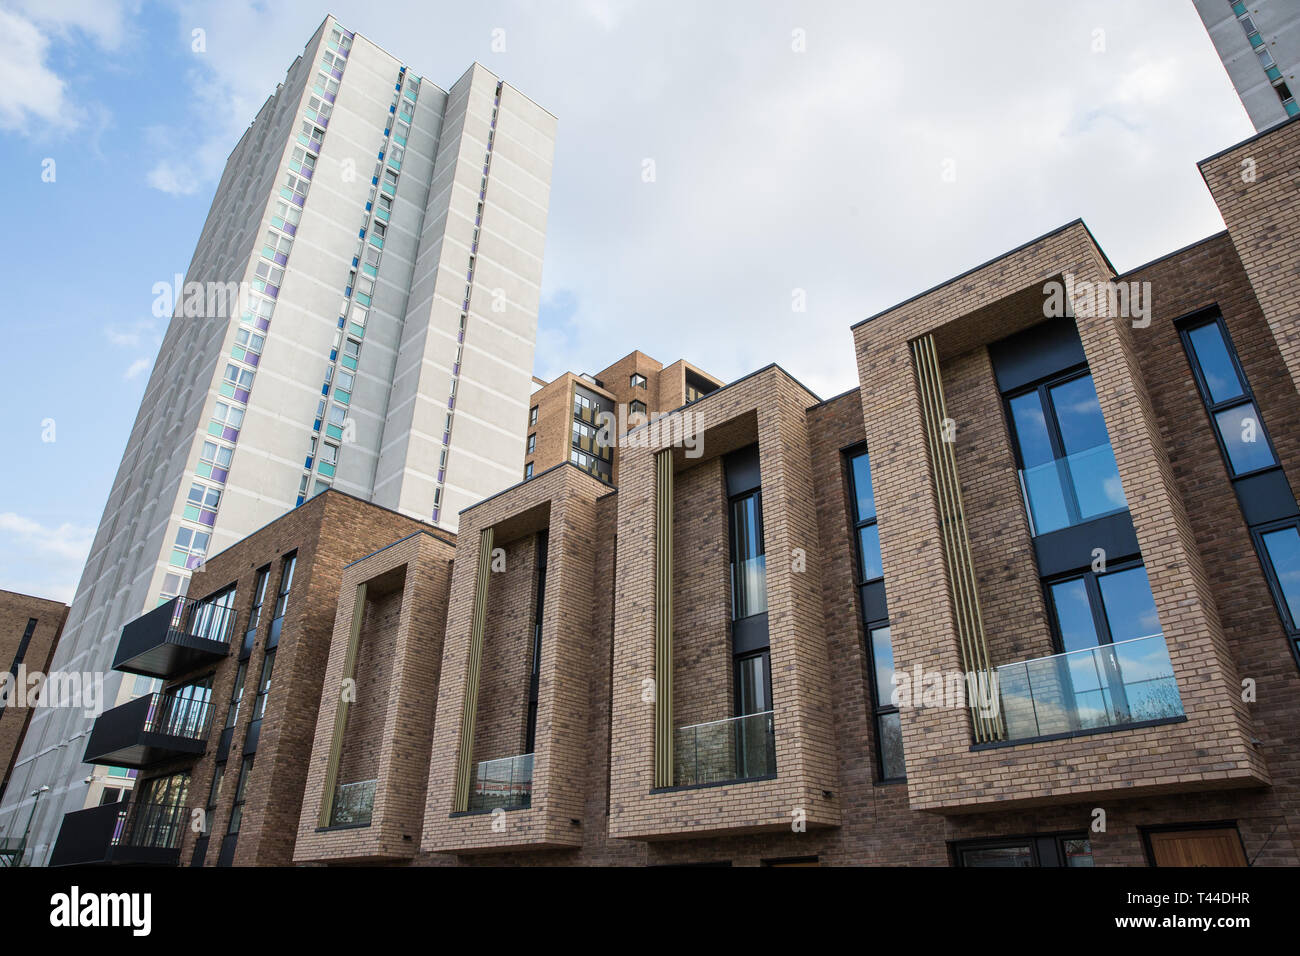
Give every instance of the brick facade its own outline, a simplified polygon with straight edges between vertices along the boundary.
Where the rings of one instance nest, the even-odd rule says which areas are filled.
[[[27,675],[47,672],[70,608],[59,602],[13,592],[0,590],[0,668],[17,670],[17,657],[30,621],[35,622],[23,652],[22,664]],[[8,786],[20,745],[35,710],[15,701],[14,705],[0,708],[0,765],[3,769],[3,776],[0,780],[0,798]],[[9,693],[25,696],[28,688],[14,684]]]

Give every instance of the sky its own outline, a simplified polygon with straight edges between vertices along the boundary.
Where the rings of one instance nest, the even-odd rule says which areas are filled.
[[[1254,132],[1189,0],[890,1],[541,0],[334,0],[331,7],[293,0],[0,0],[0,33],[9,39],[0,67],[0,192],[8,225],[0,236],[9,305],[2,321],[9,385],[0,425],[0,588],[70,601],[165,328],[151,313],[154,284],[186,271],[227,155],[327,13],[390,51],[416,73],[446,89],[475,59],[559,117],[535,365],[537,376],[599,370],[636,348],[667,364],[681,357],[727,381],[775,361],[824,398],[856,386],[850,325],[1080,216],[1121,272],[1224,228],[1195,163]]]

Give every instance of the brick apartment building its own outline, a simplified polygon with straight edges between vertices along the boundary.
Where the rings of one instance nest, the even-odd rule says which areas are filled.
[[[172,863],[599,865],[1295,865],[1300,862],[1300,763],[1292,742],[1300,695],[1300,334],[1292,304],[1300,293],[1300,124],[1291,121],[1204,161],[1200,168],[1228,229],[1120,276],[1078,220],[852,327],[860,387],[823,401],[775,364],[725,385],[682,363],[663,369],[637,352],[591,379],[566,374],[535,392],[527,479],[462,511],[458,540],[330,491],[210,561],[189,592],[234,616],[204,661],[187,642],[162,696],[192,685],[215,722],[179,755],[134,730],[143,779],[108,857],[154,812],[140,794],[167,791],[190,810],[207,805],[210,837],[155,827]],[[244,717],[222,738],[236,673],[250,708],[269,641],[264,610],[249,655],[235,652],[253,608],[276,595],[285,553],[300,554],[273,684],[252,710],[265,721],[251,774]],[[607,474],[571,458],[585,413],[635,401],[659,417],[621,437]],[[232,854],[227,820],[239,804],[245,821]],[[972,675],[991,691],[962,695]]]
[[[0,797],[7,790],[11,781],[19,746],[36,710],[25,705],[30,682],[23,683],[21,679],[39,673],[46,674],[70,608],[60,602],[8,591],[0,590],[0,662],[10,662],[6,672],[10,675],[9,694],[0,706],[0,766],[4,769],[0,782]],[[0,853],[20,854],[24,833],[0,833]],[[16,693],[25,695],[21,703],[13,697]],[[26,785],[27,780],[19,780],[18,786]]]

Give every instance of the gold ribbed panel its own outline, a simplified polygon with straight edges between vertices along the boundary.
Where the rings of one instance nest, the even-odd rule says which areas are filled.
[[[954,451],[955,442],[944,440],[944,423],[948,419],[936,347],[932,336],[926,335],[911,343],[916,370],[942,531],[943,545],[963,665],[966,674],[987,681],[992,674],[976,584],[976,575],[964,515],[964,510]],[[1001,716],[983,714],[975,695],[967,694],[976,743],[1003,739]]]
[[[350,702],[343,699],[341,683],[337,691],[340,695],[336,711],[318,824],[321,828],[330,826],[343,744],[346,731]],[[342,674],[343,679],[354,678],[365,608],[367,587],[363,581],[356,589],[354,608]]]
[[[655,522],[655,728],[654,734],[655,764],[654,786],[659,787],[673,786],[674,776],[673,733],[672,639],[673,539],[673,452],[669,449],[656,453]]]
[[[461,730],[457,761],[455,796],[453,812],[467,811],[473,771],[473,747],[481,667],[494,536],[493,528],[489,527],[481,531],[476,578]]]

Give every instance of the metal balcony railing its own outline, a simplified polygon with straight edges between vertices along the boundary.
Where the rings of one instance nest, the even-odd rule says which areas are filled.
[[[685,786],[768,777],[776,774],[775,742],[773,712],[766,711],[717,721],[679,727],[674,732],[674,785]]]
[[[201,741],[206,738],[211,708],[211,701],[204,699],[174,696],[155,693],[143,727],[144,732]]]
[[[1001,666],[996,669],[996,688],[1008,742],[1050,736],[1120,728],[1146,722],[1174,719],[1185,715],[1163,634],[1157,634]]]
[[[534,754],[526,754],[480,762],[477,765],[469,799],[468,810],[479,811],[495,809],[518,809],[530,807],[534,760]]]
[[[185,601],[179,596],[123,626],[113,665],[117,670],[167,679],[225,656],[236,628],[236,613],[234,609],[205,601]]]
[[[371,822],[377,779],[337,785],[330,818],[330,826],[368,826]]]
[[[151,804],[139,804],[130,811],[121,811],[112,842],[116,846],[151,849],[179,849],[189,817],[186,808],[179,804]]]

